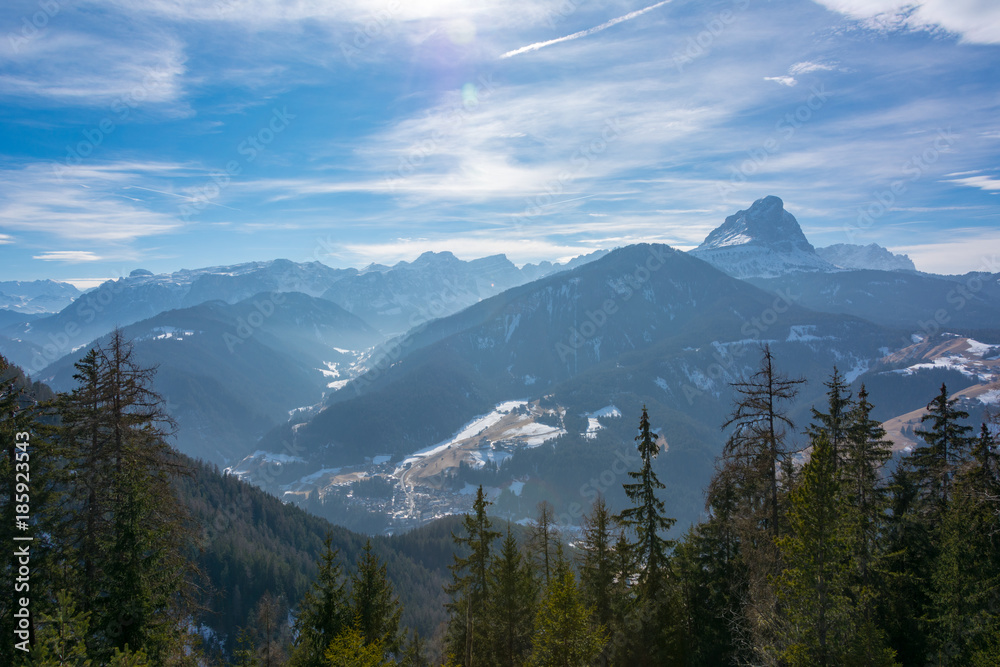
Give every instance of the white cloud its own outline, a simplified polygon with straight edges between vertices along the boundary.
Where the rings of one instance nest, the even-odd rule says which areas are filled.
[[[942,29],[959,36],[963,42],[982,44],[1000,44],[1000,4],[992,0],[927,0],[915,2],[911,0],[814,0],[819,4],[854,19],[863,21],[869,27],[883,31],[899,29],[924,30]]]
[[[177,216],[155,211],[138,198],[124,194],[129,186],[160,176],[184,173],[185,169],[179,165],[167,163],[120,162],[116,163],[85,164],[77,166],[58,166],[56,171],[51,164],[33,164],[20,168],[0,171],[0,180],[6,185],[0,196],[0,226],[9,229],[51,235],[54,239],[82,240],[112,243],[130,242],[138,238],[168,233],[183,226]]]
[[[808,61],[804,61],[792,65],[789,69],[789,74],[793,76],[818,71],[832,71],[836,69],[836,67],[828,64]]]
[[[0,234],[0,245],[5,244],[10,244],[14,243],[13,237],[9,235],[5,234]]]
[[[972,176],[967,178],[953,179],[949,182],[957,183],[965,186],[978,188],[988,192],[1000,191],[1000,179],[987,176]]]
[[[90,251],[49,251],[41,254],[33,256],[33,259],[47,261],[55,261],[67,263],[79,263],[95,261],[99,261],[103,258]]]
[[[778,76],[774,77],[764,77],[764,80],[769,81],[773,81],[782,85],[789,87],[793,87],[797,85],[797,81],[794,77],[788,76]]]
[[[138,107],[177,105],[183,93],[182,80],[185,74],[185,57],[181,43],[175,39],[152,34],[120,39],[66,31],[45,35],[14,46],[6,39],[0,51],[0,83],[7,97],[47,100],[55,104],[94,107],[109,107],[114,114],[111,118],[118,121],[118,116]],[[174,108],[173,113],[186,113],[186,109]]]
[[[1000,232],[984,232],[980,229],[955,229],[949,231],[948,236],[943,236],[931,242],[917,245],[893,245],[893,252],[909,254],[918,270],[934,273],[947,274],[962,274],[972,271],[982,271],[997,272],[997,258],[1000,253]]]

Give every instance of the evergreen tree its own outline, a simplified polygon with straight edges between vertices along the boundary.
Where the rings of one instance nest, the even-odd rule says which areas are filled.
[[[492,523],[485,511],[491,503],[487,501],[480,484],[473,507],[474,514],[466,514],[463,524],[463,534],[451,536],[458,548],[453,556],[453,564],[449,566],[454,579],[446,589],[452,599],[447,606],[450,613],[446,643],[446,650],[450,660],[465,667],[489,663],[487,618],[485,612],[489,591],[488,571],[491,560],[492,544],[501,534],[492,529]]]
[[[734,625],[739,634],[737,641],[762,652],[774,643],[779,614],[773,583],[783,570],[776,541],[781,536],[782,502],[793,475],[792,455],[794,451],[786,441],[787,431],[795,427],[783,407],[796,397],[801,379],[790,379],[777,371],[770,348],[766,344],[762,349],[761,368],[747,380],[732,384],[738,395],[733,412],[722,428],[734,427],[723,449],[722,460],[716,474],[721,483],[714,485],[735,496],[729,501],[737,510],[726,519],[738,535],[742,580],[737,587],[743,597],[740,604],[742,619]]]
[[[881,633],[871,621],[856,613],[855,598],[852,594],[849,553],[850,537],[842,505],[842,484],[836,471],[835,453],[824,432],[820,431],[814,439],[811,457],[802,472],[801,484],[791,491],[788,515],[789,533],[777,540],[786,567],[777,581],[779,600],[783,603],[777,643],[778,657],[770,661],[805,667],[830,667],[842,665],[894,665],[893,652],[885,647]]]
[[[40,615],[37,641],[32,653],[35,664],[71,667],[89,667],[95,663],[88,657],[86,643],[89,627],[89,613],[78,611],[72,596],[68,591],[59,591],[56,595],[56,605],[53,613]]]
[[[617,593],[615,555],[611,529],[614,519],[607,507],[603,495],[599,494],[594,502],[590,513],[583,518],[582,561],[580,565],[580,592],[584,604],[593,609],[594,615],[592,621],[595,626],[604,626],[611,635],[622,630],[621,623],[623,616],[622,601]],[[609,646],[602,653],[601,664],[607,665],[609,658]]]
[[[387,653],[396,654],[400,651],[401,637],[399,624],[402,609],[389,581],[385,564],[380,562],[372,551],[371,540],[367,540],[363,552],[358,560],[356,572],[352,577],[351,599],[354,625],[359,630],[366,645],[378,643]]]
[[[938,532],[940,549],[931,578],[933,593],[927,619],[932,664],[947,665],[997,664],[1000,654],[1000,527],[1000,509],[995,499],[996,479],[990,470],[997,460],[993,439],[985,425],[973,451],[974,460],[956,475],[950,500]]]
[[[957,408],[958,399],[949,399],[946,386],[942,384],[940,394],[928,404],[926,414],[921,418],[921,422],[931,422],[930,429],[918,429],[913,432],[923,439],[926,444],[914,450],[912,456],[913,464],[918,474],[927,506],[927,517],[929,522],[935,522],[941,516],[948,501],[952,478],[956,469],[966,460],[973,440],[968,436],[973,427],[959,422],[968,418],[968,413]]]
[[[891,441],[886,439],[886,431],[880,422],[871,418],[872,405],[868,400],[867,389],[862,385],[858,393],[857,402],[848,415],[848,427],[845,441],[842,449],[844,461],[842,471],[844,483],[845,506],[849,508],[852,551],[852,560],[855,564],[860,585],[872,590],[882,580],[875,573],[880,552],[879,542],[884,530],[885,514],[887,507],[886,491],[881,480],[881,470],[891,456]]]
[[[626,495],[635,504],[623,510],[616,518],[617,522],[635,535],[634,541],[629,541],[627,547],[638,570],[637,597],[631,614],[638,650],[634,658],[642,664],[662,664],[670,656],[676,658],[676,647],[671,646],[673,639],[672,633],[677,630],[676,619],[671,618],[671,602],[675,592],[670,577],[669,553],[675,544],[661,535],[674,525],[674,520],[665,516],[665,505],[655,492],[666,487],[658,480],[651,463],[659,450],[651,431],[647,411],[644,405],[636,440],[641,462],[640,471],[629,471],[628,475],[636,482],[623,484]]]
[[[810,426],[808,432],[810,436],[815,437],[821,432],[825,434],[833,452],[835,465],[839,465],[843,457],[850,426],[851,395],[845,382],[835,365],[830,380],[824,384],[827,388],[828,405],[826,414],[818,411],[814,406],[811,410],[814,421]]]
[[[334,638],[325,651],[323,665],[331,667],[388,667],[395,664],[385,657],[386,649],[377,641],[373,643],[366,643],[363,635],[360,630],[353,626],[347,626]]]
[[[339,552],[332,547],[332,536],[328,534],[325,540],[325,549],[322,555],[317,578],[311,590],[307,592],[300,603],[299,612],[295,620],[296,638],[290,664],[296,667],[320,667],[326,664],[324,655],[330,643],[351,625],[351,614]]]
[[[531,528],[529,546],[531,552],[536,560],[541,573],[543,585],[548,585],[551,571],[551,557],[556,539],[553,534],[552,520],[553,516],[553,508],[551,504],[544,500],[538,503],[538,517]]]
[[[593,615],[592,610],[587,609],[582,602],[572,570],[561,561],[553,575],[550,586],[546,589],[537,614],[532,645],[531,664],[538,667],[576,667],[590,664],[599,654],[607,639],[604,627],[592,628],[588,621]]]
[[[524,664],[531,650],[531,641],[538,594],[537,587],[530,563],[524,558],[508,524],[507,532],[498,553],[493,557],[488,576],[489,595],[487,612],[489,632],[489,641],[493,664],[503,667],[512,667]]]

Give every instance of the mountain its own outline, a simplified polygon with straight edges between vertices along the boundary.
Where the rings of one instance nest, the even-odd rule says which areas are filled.
[[[822,248],[817,248],[816,252],[822,259],[839,268],[846,269],[866,269],[886,271],[915,271],[916,267],[906,254],[895,254],[881,246],[872,243],[866,246],[851,244],[836,244]]]
[[[187,308],[171,310],[123,328],[125,335],[134,342],[136,359],[144,366],[158,366],[153,387],[162,394],[179,426],[173,445],[187,455],[222,464],[243,458],[263,433],[286,420],[291,410],[319,403],[331,383],[335,385],[355,361],[358,352],[380,340],[379,334],[358,318],[329,301],[300,293],[265,292],[234,304],[212,301]],[[89,346],[47,367],[42,375],[53,388],[65,392],[73,387],[74,364]]]
[[[317,296],[337,280],[356,271],[333,269],[318,262],[298,264],[285,259],[228,266],[213,267],[156,275],[144,269],[134,270],[129,276],[106,282],[85,294],[56,314],[24,324],[5,327],[0,334],[17,342],[29,343],[42,348],[45,355],[28,358],[14,358],[16,362],[35,373],[59,358],[109,332],[116,326],[125,326],[157,315],[168,310],[192,306],[212,300],[234,303],[265,291],[284,292],[301,292]]]
[[[738,278],[779,276],[791,272],[832,271],[835,267],[820,257],[806,238],[794,216],[784,210],[782,200],[774,196],[767,196],[754,202],[749,209],[740,211],[726,218],[723,224],[711,232],[702,243],[690,253],[732,276]]]
[[[136,269],[128,276],[101,284],[55,314],[28,322],[23,319],[0,325],[0,343],[16,363],[36,374],[50,363],[112,330],[116,326],[125,326],[169,310],[193,306],[217,299],[232,304],[264,292],[288,293],[298,292],[332,301],[380,330],[383,338],[403,333],[419,323],[452,314],[471,304],[537,277],[566,269],[558,264],[527,265],[520,270],[501,255],[464,262],[450,253],[426,253],[410,263],[401,262],[392,267],[372,266],[365,270],[331,268],[319,262],[297,263],[283,259],[181,271],[156,275],[145,269]],[[598,257],[600,252],[574,259],[569,265],[577,265]]]
[[[579,266],[604,255],[607,251],[598,251],[575,259],[564,265],[543,262],[537,265],[528,264],[519,269],[502,254],[468,261],[460,260],[449,252],[426,252],[412,262],[400,262],[391,267],[373,265],[358,274],[339,281],[324,293],[323,297],[335,302],[370,323],[388,336],[398,335],[433,319],[453,314],[486,298],[547,275]]]
[[[995,330],[1000,322],[1000,274],[972,273],[961,276],[945,276],[897,271],[853,270],[828,273],[796,273],[775,277],[748,277],[748,282],[778,294],[788,295],[800,305],[818,311],[854,315],[885,326],[902,329],[905,333],[900,344],[910,345],[910,333],[917,333],[925,336],[945,331]]]
[[[629,456],[635,416],[648,404],[672,452],[661,462],[673,483],[678,515],[693,520],[701,510],[702,490],[723,440],[718,428],[730,407],[732,383],[757,370],[760,343],[769,342],[783,365],[814,381],[797,406],[806,416],[809,402],[822,396],[822,382],[837,364],[853,381],[876,362],[901,334],[849,316],[818,313],[724,274],[696,257],[661,245],[637,245],[615,250],[597,261],[513,289],[416,329],[396,343],[397,354],[388,363],[378,364],[331,395],[325,408],[272,431],[257,445],[260,452],[300,459],[271,478],[274,493],[334,495],[335,487],[378,476],[390,486],[379,509],[411,520],[414,505],[424,514],[461,503],[461,468],[482,470],[487,461],[533,462],[521,468],[532,478],[517,490],[528,499],[541,483],[561,513],[579,500],[581,484],[615,463],[616,452]],[[497,425],[510,424],[494,436],[476,439]],[[423,465],[427,456],[437,457],[434,467]],[[421,475],[406,475],[419,461]]]
[[[72,284],[48,280],[26,281],[0,281],[0,308],[28,314],[57,312],[67,306],[82,293]]]

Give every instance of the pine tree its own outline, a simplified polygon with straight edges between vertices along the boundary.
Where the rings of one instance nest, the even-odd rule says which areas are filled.
[[[447,635],[447,654],[452,661],[465,667],[471,667],[489,662],[488,649],[488,630],[485,612],[489,591],[488,573],[493,542],[499,537],[500,533],[492,529],[492,523],[485,511],[491,503],[487,501],[480,484],[473,507],[474,514],[466,514],[463,524],[463,534],[452,536],[458,548],[449,567],[452,572],[453,581],[445,590],[452,597],[447,606],[450,613]],[[467,556],[459,555],[459,552],[468,552]]]
[[[852,398],[844,379],[835,366],[829,381],[823,384],[827,387],[828,407],[828,412],[822,413],[815,408],[811,410],[814,421],[810,426],[808,430],[809,435],[815,437],[821,432],[825,434],[833,451],[835,465],[839,465],[844,455],[844,450],[849,431],[851,403]]]
[[[881,480],[881,472],[886,462],[890,459],[892,442],[886,439],[886,431],[880,422],[871,418],[872,405],[868,400],[867,389],[862,385],[859,391],[856,403],[849,412],[847,433],[842,450],[844,461],[842,469],[846,506],[850,508],[852,537],[852,561],[856,564],[859,584],[872,591],[881,578],[874,575],[880,550],[879,541],[883,533],[887,506],[886,491]]]
[[[300,603],[299,612],[295,619],[296,639],[289,665],[296,667],[321,667],[326,664],[324,655],[329,644],[351,625],[350,606],[345,588],[345,581],[338,551],[332,547],[332,536],[328,534],[325,540],[325,547],[319,566],[319,572],[311,590],[307,592]]]
[[[926,622],[933,665],[970,665],[1000,658],[1000,515],[995,498],[997,480],[993,471],[997,456],[992,436],[984,424],[973,451],[974,459],[956,474],[950,500],[938,532],[940,547],[931,578],[933,593]]]
[[[351,597],[354,626],[359,630],[366,645],[378,644],[389,654],[399,653],[401,643],[400,620],[402,609],[389,581],[385,564],[380,562],[372,551],[371,541],[367,540],[357,564],[356,572],[352,577]]]
[[[876,626],[857,613],[851,585],[850,537],[843,506],[842,484],[836,471],[835,451],[822,431],[812,440],[813,448],[809,462],[804,466],[800,484],[791,491],[788,515],[789,532],[778,540],[785,567],[777,581],[778,597],[783,604],[776,649],[780,652],[777,662],[805,667],[830,667],[842,665],[894,665],[893,652],[884,647],[884,639]]]
[[[493,558],[488,575],[490,592],[487,612],[489,632],[489,645],[493,663],[501,667],[512,667],[524,664],[531,650],[531,641],[538,594],[537,585],[529,562],[524,558],[509,526],[499,551]]]
[[[621,631],[621,620],[624,616],[620,598],[616,593],[616,572],[614,547],[611,529],[614,519],[607,507],[603,495],[599,494],[593,503],[591,511],[583,520],[582,561],[580,565],[580,588],[582,599],[587,606],[593,609],[593,625],[606,627],[610,635]],[[602,655],[601,664],[607,665],[609,658],[607,649]]]
[[[912,456],[913,464],[920,477],[920,481],[927,504],[928,522],[934,522],[939,518],[947,504],[951,486],[951,480],[958,466],[966,460],[973,440],[968,436],[973,427],[959,422],[968,418],[968,413],[957,408],[958,399],[949,399],[946,386],[942,384],[940,394],[926,406],[928,411],[920,420],[932,423],[930,429],[918,429],[913,432],[923,439],[926,444],[914,450]]]
[[[529,546],[531,552],[536,560],[542,575],[542,583],[548,586],[551,570],[551,556],[556,539],[553,535],[552,521],[553,515],[553,509],[551,504],[544,500],[538,503],[538,517],[531,528]]]
[[[564,562],[560,562],[553,575],[550,586],[546,589],[537,614],[532,645],[531,664],[538,667],[574,667],[590,664],[599,654],[607,638],[604,627],[592,628],[588,621],[594,614],[583,605],[572,571]]]
[[[89,627],[89,613],[78,611],[72,596],[68,591],[59,591],[56,595],[56,605],[52,614],[41,614],[39,621],[39,629],[36,645],[33,651],[34,664],[45,665],[54,665],[70,667],[89,667],[95,663],[88,657],[86,643]]]
[[[353,626],[347,626],[334,638],[325,651],[322,664],[331,667],[388,667],[395,664],[385,657],[386,649],[377,641],[373,643],[366,643],[360,630]]]
[[[624,528],[635,534],[635,540],[628,542],[627,547],[638,570],[637,594],[634,608],[631,615],[641,650],[634,656],[645,664],[661,664],[677,650],[672,646],[673,634],[677,629],[671,615],[670,604],[674,595],[674,582],[670,580],[669,554],[675,544],[661,535],[671,528],[675,520],[665,516],[665,504],[655,493],[665,487],[652,469],[652,462],[659,449],[652,434],[647,411],[644,405],[636,441],[642,463],[639,472],[629,471],[628,475],[636,482],[623,484],[623,488],[633,506],[622,510],[615,520]]]
[[[741,621],[735,626],[740,634],[738,641],[761,652],[773,644],[779,616],[773,583],[783,570],[776,542],[781,535],[782,506],[783,496],[793,480],[792,448],[786,443],[787,431],[795,428],[783,407],[796,397],[801,379],[790,379],[777,371],[770,348],[766,344],[762,349],[761,367],[750,379],[732,384],[738,395],[734,410],[722,428],[734,427],[723,449],[722,460],[715,475],[721,482],[717,486],[734,495],[730,502],[737,510],[727,519],[738,535],[742,579],[737,588],[742,595],[740,607]]]

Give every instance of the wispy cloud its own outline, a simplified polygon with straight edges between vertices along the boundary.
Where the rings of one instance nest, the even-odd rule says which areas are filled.
[[[1000,191],[1000,178],[995,178],[987,176],[972,176],[967,178],[953,179],[950,181],[965,186],[978,188],[989,192]]]
[[[9,235],[5,234],[0,234],[0,244],[10,244],[14,243],[13,237]]]
[[[41,254],[33,256],[33,259],[45,261],[53,261],[67,263],[80,263],[98,261],[103,258],[90,251],[49,251]]]
[[[584,30],[565,36],[546,41],[538,42],[506,52],[500,56],[501,60],[524,53],[538,50],[552,45],[585,37],[600,32],[620,23],[633,19],[646,13],[669,3],[672,0],[664,0],[644,8],[610,20],[595,27]]]
[[[773,81],[787,87],[792,87],[796,86],[798,82],[794,77],[788,76],[777,76],[775,77],[764,77],[764,80],[769,81]]]
[[[951,0],[923,0],[917,3],[910,0],[814,0],[819,4],[854,19],[862,21],[869,28],[884,32],[902,29],[913,30],[930,30],[941,29],[957,35],[965,42],[981,44],[1000,44],[1000,4],[987,0],[970,0],[962,3]]]

